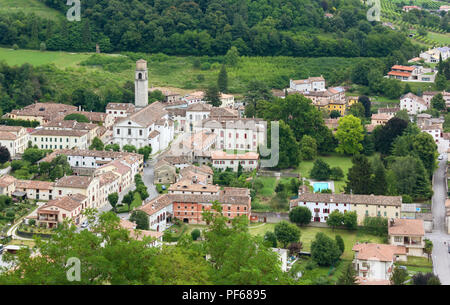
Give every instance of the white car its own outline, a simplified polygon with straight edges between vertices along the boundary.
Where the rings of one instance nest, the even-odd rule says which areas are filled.
[[[86,221],[81,224],[81,228],[87,228],[88,226],[88,222]]]
[[[441,154],[438,158],[438,160],[443,160],[443,156]]]

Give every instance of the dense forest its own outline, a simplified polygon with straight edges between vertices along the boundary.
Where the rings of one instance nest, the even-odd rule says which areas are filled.
[[[85,51],[94,51],[97,42],[103,52],[131,51],[135,52],[156,53],[160,52],[170,55],[224,55],[232,46],[236,47],[241,55],[256,56],[273,56],[277,55],[311,57],[331,56],[344,57],[383,57],[391,55],[394,51],[401,52],[410,58],[417,51],[403,34],[367,21],[365,9],[359,0],[196,0],[191,1],[179,0],[83,0],[81,4],[81,22],[70,22],[63,18],[59,21],[46,20],[32,14],[28,15],[21,13],[0,15],[0,45],[16,45],[21,48],[31,48],[38,49],[44,42],[48,50]],[[45,4],[60,11],[65,15],[69,8],[63,0],[40,0]]]

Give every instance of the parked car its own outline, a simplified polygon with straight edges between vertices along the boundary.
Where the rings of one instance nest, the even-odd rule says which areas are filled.
[[[81,228],[87,228],[88,226],[88,222],[86,221],[81,224]]]
[[[443,156],[441,154],[438,158],[438,160],[443,160]]]

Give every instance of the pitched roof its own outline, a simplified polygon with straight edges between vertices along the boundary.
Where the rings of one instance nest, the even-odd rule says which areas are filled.
[[[82,123],[75,121],[77,120],[64,120],[56,119],[58,120],[53,120],[44,125],[43,124],[44,129],[51,128],[69,128],[75,130],[90,130],[100,127],[96,124],[88,123],[80,122]]]
[[[14,177],[9,175],[5,175],[1,177],[0,178],[0,187],[6,187],[10,185],[15,183],[17,179]]]
[[[424,227],[424,221],[421,219],[395,219],[392,226],[390,222],[388,229],[389,235],[394,235],[415,236],[422,236],[425,234]]]
[[[427,106],[427,104],[423,98],[416,95],[410,92],[410,93],[405,94],[400,97],[400,100],[402,100],[406,98],[408,98],[417,102],[425,106]]]
[[[248,152],[244,154],[229,154],[225,152],[221,151],[213,151],[211,154],[211,159],[232,160],[255,160],[259,159],[259,154],[252,152]]]
[[[151,125],[162,118],[163,116],[169,114],[164,108],[163,104],[159,102],[155,102],[150,104],[144,108],[132,114],[125,118],[120,119],[117,123],[120,123],[126,121],[132,121],[144,127],[147,127]]]
[[[33,136],[51,136],[70,137],[81,137],[87,134],[88,132],[89,131],[73,130],[55,130],[43,129],[39,129],[30,134]]]
[[[406,254],[406,248],[402,246],[397,246],[384,244],[366,243],[362,243],[360,244],[355,244],[352,249],[353,251],[358,252],[357,259],[366,260],[393,261],[396,254],[397,255],[401,255]]]
[[[415,67],[409,66],[397,65],[395,65],[391,67],[391,70],[395,70],[393,69],[400,70],[409,71],[411,72],[415,70]]]
[[[411,75],[411,73],[407,72],[395,71],[392,71],[388,72],[388,75],[399,76],[406,77],[410,77]]]
[[[314,202],[337,203],[364,204],[371,205],[385,205],[396,206],[401,207],[402,201],[402,196],[384,196],[366,195],[362,195],[336,194],[314,193],[306,193],[299,196],[298,199],[292,200],[295,202]]]
[[[198,192],[218,193],[220,189],[220,187],[215,185],[208,184],[204,184],[192,183],[192,181],[188,179],[183,179],[171,185],[170,186],[168,190],[171,191],[177,191]]]
[[[94,179],[94,177],[86,176],[64,176],[55,182],[55,187],[63,187],[72,188],[87,189],[91,183]]]
[[[38,209],[40,210],[44,210],[49,207],[54,206],[61,208],[67,211],[72,211],[79,207],[87,197],[81,194],[73,194],[75,195],[70,195],[66,196],[56,199],[48,201],[45,205]]]
[[[66,115],[75,112],[77,109],[77,107],[70,105],[54,103],[37,103],[27,106],[18,110],[14,110],[10,113],[20,116],[31,116],[49,118],[54,118],[58,115],[62,115],[62,114]]]
[[[82,111],[78,111],[74,113],[76,113],[81,114],[85,116],[92,122],[105,122],[106,118],[111,115],[103,112],[94,112]]]
[[[17,137],[14,133],[2,131],[0,131],[0,140],[15,140]]]
[[[135,105],[131,103],[108,103],[107,107],[106,105],[106,110],[121,110],[129,112],[134,112],[135,110]]]
[[[211,111],[212,107],[213,109],[212,105],[208,104],[198,103],[194,104],[192,104],[187,107],[187,111],[194,112],[192,111],[205,112]]]
[[[53,189],[54,183],[52,182],[43,181],[31,180],[17,180],[16,183],[16,189],[33,189],[48,190]]]

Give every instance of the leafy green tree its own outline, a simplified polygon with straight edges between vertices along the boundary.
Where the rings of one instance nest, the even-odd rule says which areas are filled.
[[[404,110],[400,110],[395,113],[394,117],[404,120],[405,122],[409,122],[409,116],[407,110],[403,109]]]
[[[332,180],[339,181],[343,179],[344,178],[344,174],[343,170],[339,167],[333,167],[332,169],[331,167],[330,177]]]
[[[336,149],[337,152],[343,154],[355,154],[360,152],[363,148],[361,143],[364,138],[364,129],[361,123],[360,119],[352,115],[348,115],[340,119],[337,131],[335,136],[339,143]]]
[[[196,241],[196,240],[200,237],[201,233],[199,229],[194,229],[191,233],[192,240]]]
[[[137,152],[142,155],[143,155],[144,159],[144,161],[145,163],[148,159],[152,151],[152,148],[149,146],[146,146],[139,148]]]
[[[22,156],[22,159],[31,163],[31,164],[35,164],[36,163],[44,157],[46,152],[37,148],[27,148],[24,152]]]
[[[395,266],[390,278],[390,281],[392,285],[404,285],[405,281],[406,281],[408,276],[408,272],[404,269],[397,266]]]
[[[119,197],[117,193],[117,192],[113,193],[112,193],[108,195],[108,201],[113,208],[114,211],[116,211],[116,207]]]
[[[275,225],[274,232],[276,236],[278,241],[283,245],[283,248],[286,248],[288,244],[294,242],[298,242],[300,238],[300,231],[297,226],[296,226],[285,221],[281,221],[283,222],[280,222]]]
[[[264,240],[266,243],[266,244],[268,247],[277,248],[277,238],[274,232],[270,231],[267,231],[264,236]]]
[[[347,212],[343,214],[343,225],[348,229],[352,230],[357,228],[357,215],[356,211],[347,211]]]
[[[330,113],[330,118],[332,118],[332,119],[341,117],[341,113],[340,112],[336,110],[332,110]]]
[[[225,93],[228,91],[228,78],[226,69],[225,65],[222,65],[222,67],[219,73],[218,78],[217,85],[220,92]]]
[[[437,166],[436,161],[438,154],[437,150],[437,146],[433,139],[433,138],[430,134],[423,132],[416,136],[413,141],[412,145],[414,152],[422,161],[424,166],[428,171],[429,176],[432,176]]]
[[[9,149],[4,146],[0,146],[0,164],[2,164],[10,160],[11,156],[10,155]]]
[[[314,138],[310,137],[312,136],[305,135],[300,142],[300,153],[302,157],[303,160],[313,160],[317,155],[317,144]]]
[[[373,132],[374,137],[375,149],[385,155],[389,154],[391,150],[391,146],[396,137],[402,134],[403,132],[408,126],[408,122],[403,120],[399,118],[394,117],[387,122],[384,126],[375,128]]]
[[[228,51],[225,56],[225,60],[226,64],[232,66],[236,66],[239,60],[239,53],[236,47],[234,46],[232,46]]]
[[[446,90],[447,84],[447,80],[444,74],[440,73],[439,72],[436,76],[435,81],[435,85],[437,90]]]
[[[355,155],[352,160],[353,165],[349,170],[347,176],[347,183],[344,191],[348,194],[372,194],[373,188],[371,181],[372,177],[372,169],[367,157],[363,155]]]
[[[132,210],[131,209],[131,205],[133,201],[133,193],[134,192],[130,191],[125,195],[124,196],[122,200],[122,203],[126,204],[128,207],[128,211]]]
[[[355,268],[354,268],[352,263],[351,262],[347,264],[347,266],[341,276],[338,278],[337,285],[357,285],[357,280]]]
[[[309,224],[311,220],[312,215],[310,210],[306,207],[299,206],[294,208],[289,212],[289,217],[290,221],[297,224],[301,226]]]
[[[311,168],[310,176],[312,179],[319,180],[327,180],[330,178],[331,172],[330,166],[326,162],[319,158],[315,161],[312,170]]]
[[[284,169],[287,168],[296,168],[300,162],[300,147],[294,136],[293,132],[289,126],[282,121],[279,121],[279,159],[276,168]],[[271,138],[271,127],[268,132],[268,138]]]
[[[338,246],[334,240],[327,236],[322,232],[318,232],[315,237],[311,244],[311,256],[314,261],[320,266],[330,266],[337,262],[341,255],[341,251]]]
[[[445,110],[446,108],[445,100],[444,99],[442,93],[437,93],[431,100],[431,104],[432,108],[436,109],[440,111]]]
[[[64,120],[74,120],[80,123],[88,123],[90,122],[88,118],[85,115],[77,113],[73,113],[64,117]]]
[[[124,145],[122,148],[123,151],[131,153],[135,153],[137,149],[136,148],[134,145],[132,145],[126,144],[128,145]]]
[[[364,118],[365,116],[365,108],[363,104],[359,102],[358,102],[349,107],[348,114],[358,118]]]
[[[142,230],[149,230],[149,219],[148,215],[144,212],[139,210],[134,210],[130,216],[130,221],[135,222],[136,224],[136,228]]]
[[[104,145],[100,138],[96,137],[95,137],[92,142],[92,143],[89,148],[91,150],[95,150],[102,151],[104,149]]]
[[[339,210],[333,210],[329,215],[326,222],[328,226],[332,227],[333,231],[336,227],[343,226],[344,216]]]
[[[345,246],[343,238],[339,235],[336,235],[335,238],[336,243],[338,246],[341,252],[341,256],[343,254],[345,250]]]
[[[105,152],[106,151],[112,151],[119,152],[120,150],[120,145],[118,144],[109,144],[104,147]]]
[[[412,280],[412,284],[415,285],[441,285],[439,278],[431,272],[425,273],[420,272],[413,275]]]
[[[262,117],[258,114],[259,110],[257,107],[257,102],[262,101],[270,101],[274,98],[268,86],[263,81],[253,80],[249,82],[243,101],[246,105],[245,113],[246,117]]]

